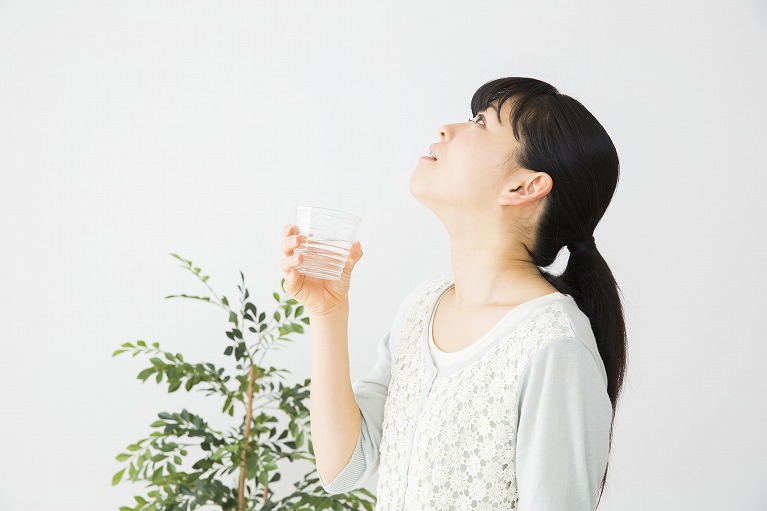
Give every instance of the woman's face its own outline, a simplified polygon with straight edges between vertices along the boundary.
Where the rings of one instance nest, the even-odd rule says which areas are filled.
[[[500,206],[498,199],[512,181],[512,163],[507,161],[509,154],[519,148],[519,142],[514,138],[509,119],[511,100],[506,100],[501,111],[502,125],[497,118],[497,101],[491,104],[470,121],[444,125],[439,128],[440,141],[432,145],[436,160],[420,158],[410,180],[410,190],[412,195],[437,214],[448,211],[463,214],[466,218],[487,213],[490,208],[496,211]],[[428,154],[429,150],[426,146],[423,154]]]

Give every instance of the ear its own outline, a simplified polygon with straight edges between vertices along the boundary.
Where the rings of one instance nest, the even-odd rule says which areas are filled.
[[[498,197],[497,202],[502,205],[520,205],[537,201],[543,198],[549,193],[553,186],[553,182],[550,176],[544,172],[530,172],[522,181],[518,180],[520,176],[516,175],[517,179],[507,183],[506,187]]]

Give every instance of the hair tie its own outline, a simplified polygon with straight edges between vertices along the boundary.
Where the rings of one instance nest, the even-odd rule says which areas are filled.
[[[596,247],[594,236],[593,235],[583,240],[571,243],[567,245],[568,250],[572,253],[579,252],[587,252],[593,250],[598,251]]]

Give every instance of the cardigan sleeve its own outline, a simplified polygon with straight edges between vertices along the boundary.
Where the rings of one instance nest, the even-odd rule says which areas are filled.
[[[391,377],[391,350],[390,341],[399,331],[404,315],[412,301],[417,297],[421,288],[430,281],[423,281],[403,299],[396,314],[392,327],[379,341],[376,348],[376,362],[371,372],[366,376],[358,379],[352,385],[354,396],[361,413],[361,428],[356,447],[348,463],[332,482],[325,483],[320,476],[320,484],[327,493],[335,494],[347,492],[359,487],[378,470],[380,460],[379,451],[382,435],[385,401],[388,395],[388,388]]]
[[[595,511],[597,504],[600,485],[607,465],[612,412],[601,358],[595,357],[586,345],[575,337],[551,341],[541,348],[530,360],[520,383],[516,445],[516,470],[519,511]]]

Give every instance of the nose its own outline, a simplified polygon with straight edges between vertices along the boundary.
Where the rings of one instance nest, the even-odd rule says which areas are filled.
[[[441,139],[444,140],[448,140],[448,138],[452,138],[453,134],[453,128],[451,124],[443,124],[439,129],[439,134]]]

